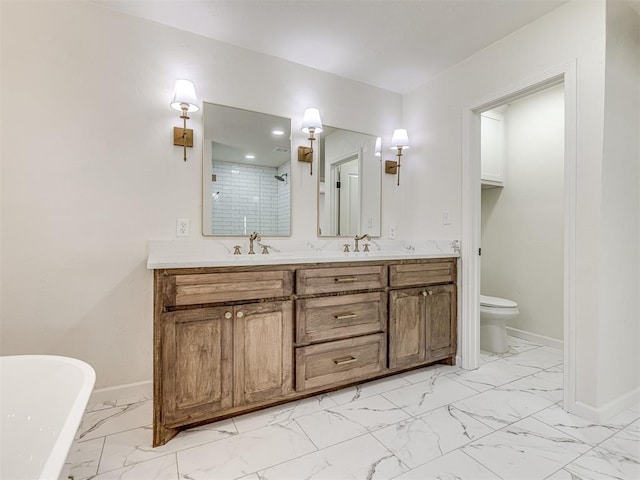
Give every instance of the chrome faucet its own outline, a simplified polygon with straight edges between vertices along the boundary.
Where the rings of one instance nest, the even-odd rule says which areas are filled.
[[[250,242],[249,250],[248,254],[255,254],[254,247],[254,242],[255,240],[260,241],[261,239],[259,233],[254,231],[249,237],[249,244]]]
[[[359,241],[365,239],[370,242],[370,238],[368,234],[364,234],[359,236],[357,234],[354,238],[355,242],[355,245],[354,252],[359,252]]]

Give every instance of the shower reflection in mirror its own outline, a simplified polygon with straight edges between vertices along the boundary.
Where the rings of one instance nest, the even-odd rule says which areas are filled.
[[[266,236],[290,236],[291,209],[290,178],[291,152],[291,121],[287,118],[203,102],[204,141],[203,152],[203,235],[248,235],[255,230]]]

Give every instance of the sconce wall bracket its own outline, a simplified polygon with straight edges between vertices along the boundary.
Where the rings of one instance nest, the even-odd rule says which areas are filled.
[[[174,145],[178,146],[189,147],[193,147],[193,129],[187,129],[180,127],[174,127],[173,132],[173,137]]]
[[[308,163],[312,163],[313,161],[313,149],[309,147],[303,146],[299,146],[298,149],[298,161]]]
[[[397,174],[398,168],[398,162],[396,161],[392,161],[388,160],[386,161],[385,162],[385,173],[388,174],[393,174],[393,175]]]

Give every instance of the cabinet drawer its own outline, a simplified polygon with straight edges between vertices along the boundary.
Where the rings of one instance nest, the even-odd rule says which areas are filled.
[[[179,306],[238,301],[257,299],[285,297],[292,293],[293,279],[293,273],[289,271],[266,271],[264,272],[214,273],[202,274],[175,275],[168,279],[165,294],[165,305]]]
[[[306,294],[329,293],[360,290],[377,289],[385,287],[387,282],[386,267],[382,266],[363,266],[361,267],[321,268],[313,269],[302,269],[297,272],[296,290],[298,294]]]
[[[387,295],[383,292],[367,293],[304,299],[296,301],[296,343],[300,345],[322,341],[374,333],[386,330]]]
[[[386,355],[386,337],[384,333],[376,334],[303,347],[296,348],[296,390],[300,391],[345,383],[370,376],[384,370]]]
[[[456,265],[454,259],[437,261],[425,263],[390,265],[389,279],[391,287],[400,287],[455,282],[456,276]]]

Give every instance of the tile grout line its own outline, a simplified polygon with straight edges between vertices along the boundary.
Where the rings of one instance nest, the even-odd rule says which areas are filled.
[[[368,432],[367,434],[372,437],[375,442],[376,442],[389,452],[393,457],[397,459],[400,464],[408,469],[406,472],[402,472],[397,475],[396,476],[390,478],[395,478],[408,472],[412,470],[414,470],[408,465],[399,457],[388,447],[381,441],[372,434],[372,432]]]
[[[106,436],[104,436],[102,440],[102,447],[100,450],[100,454],[98,457],[98,461],[97,463],[95,475],[98,475],[100,470],[100,466],[102,462],[102,458],[104,454],[104,450],[106,445]]]
[[[466,452],[461,448],[459,448],[462,454],[466,455],[467,457],[476,462],[483,467],[493,474],[499,479],[503,480],[503,477],[487,466],[483,463],[476,459]]]
[[[576,462],[588,454],[592,452],[597,448],[601,448],[607,450],[603,447],[601,447],[602,444],[609,440],[614,436],[621,432],[633,423],[639,419],[637,418],[635,420],[624,427],[620,429],[615,433],[608,437],[604,439],[595,445],[593,446],[589,445],[591,448],[573,460],[562,467],[563,469],[568,466]]]
[[[568,436],[580,443],[585,445],[590,448],[584,452],[565,464],[563,464],[555,471],[551,474],[549,476],[558,471],[573,463],[591,451],[595,448],[585,442],[555,428],[540,420],[532,417],[534,415],[555,405],[554,404],[532,413],[516,421],[502,427],[493,432],[478,438],[478,440],[492,434],[503,430],[523,420],[530,418],[535,421],[549,427],[563,435]],[[492,470],[481,462],[468,454],[467,455],[493,472]],[[464,446],[469,445],[470,442]]]
[[[313,440],[308,433],[303,427],[303,426],[298,423],[296,419],[291,420],[296,423],[296,424],[304,434],[309,440],[315,448],[317,452],[318,451],[321,450]]]

